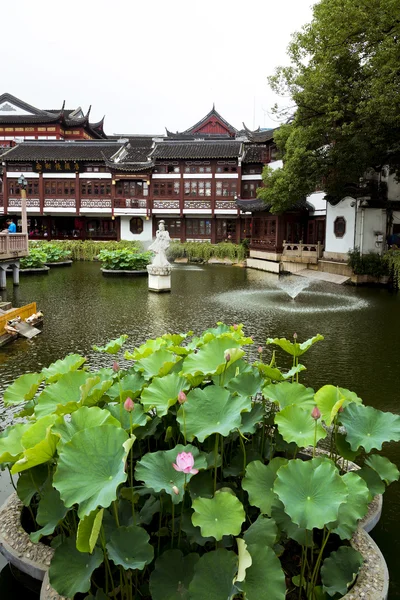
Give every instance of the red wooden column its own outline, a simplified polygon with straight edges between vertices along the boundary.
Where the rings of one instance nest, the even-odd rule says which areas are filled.
[[[81,195],[80,182],[79,173],[77,172],[75,176],[75,191],[76,209],[76,213],[79,217],[80,214],[81,204]]]
[[[8,199],[9,193],[8,188],[8,184],[6,168],[5,166],[3,169],[3,197],[4,215],[6,215],[8,211]]]
[[[217,236],[216,227],[215,207],[216,205],[216,180],[215,176],[216,172],[216,161],[213,161],[211,165],[212,178],[211,181],[211,199],[210,197],[211,205],[211,243],[215,244]]]
[[[39,193],[40,213],[42,216],[44,213],[44,183],[43,174],[41,171],[39,174],[39,180],[38,187]]]
[[[183,218],[184,212],[183,214],[184,206],[184,183],[185,181],[183,177],[184,171],[184,162],[180,162],[180,186],[179,201],[180,213],[180,217]],[[182,234],[181,237],[182,239]],[[183,241],[185,240],[180,240]]]
[[[238,166],[237,169],[238,175],[236,191],[237,199],[241,198],[242,173],[242,168],[241,161],[239,158],[238,162]],[[237,209],[236,232],[236,243],[238,244],[240,243],[241,231],[241,219],[240,215],[241,213],[239,207]]]
[[[181,235],[180,239],[181,243],[184,243],[186,240],[186,219],[184,214],[181,218]]]
[[[146,218],[152,216],[153,208],[153,185],[152,180],[151,173],[147,175],[148,195],[146,201]]]

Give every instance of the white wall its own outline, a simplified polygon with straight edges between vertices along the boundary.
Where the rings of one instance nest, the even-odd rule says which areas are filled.
[[[355,226],[355,206],[351,206],[352,203],[355,203],[355,199],[350,197],[346,197],[334,206],[327,202],[326,231],[325,252],[330,253],[347,254],[348,250],[354,248]],[[344,236],[341,238],[337,238],[334,233],[334,222],[337,217],[343,217],[346,221],[346,230]]]
[[[314,208],[312,215],[315,216],[325,216],[327,208],[327,203],[325,199],[325,192],[314,192],[307,197],[307,202],[311,204]]]
[[[145,216],[141,217],[143,221],[143,230],[141,234],[132,234],[130,230],[130,219],[134,216],[128,215],[130,216],[121,216],[120,220],[121,226],[121,240],[135,241],[139,241],[143,243],[146,248],[150,244],[152,240],[152,219],[146,220]]]
[[[356,241],[356,247],[358,247],[363,254],[367,254],[369,252],[373,252],[381,254],[385,246],[386,230],[386,210],[367,208],[359,208],[357,212]],[[382,242],[378,243],[378,234],[382,235]]]

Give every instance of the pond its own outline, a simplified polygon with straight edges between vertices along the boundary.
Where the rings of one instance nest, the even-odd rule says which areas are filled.
[[[309,283],[296,276],[282,277],[248,269],[214,265],[174,265],[172,276],[172,292],[168,294],[148,293],[147,278],[104,278],[97,263],[77,263],[69,268],[52,269],[49,274],[35,277],[21,275],[21,286],[14,289],[9,280],[7,290],[0,293],[15,306],[35,301],[45,316],[43,333],[30,341],[20,339],[0,349],[0,394],[17,376],[30,371],[37,371],[72,351],[87,355],[89,365],[112,365],[112,357],[96,354],[91,349],[93,344],[101,345],[123,333],[129,334],[128,348],[167,332],[184,332],[191,329],[198,333],[220,320],[230,324],[244,322],[246,333],[253,336],[255,343],[250,352],[255,360],[258,345],[265,346],[266,337],[292,337],[295,331],[300,342],[320,332],[326,339],[312,348],[303,361],[308,370],[301,376],[301,382],[316,389],[328,383],[354,390],[369,406],[400,413],[400,353],[397,346],[400,335],[400,294],[392,294],[384,289],[356,288],[318,282]],[[383,516],[373,535],[386,557],[391,577],[390,599],[400,598],[400,572],[397,565],[400,548],[400,484],[393,484],[385,494]],[[399,466],[400,460],[400,445],[388,444],[384,447],[385,455]],[[0,404],[0,431],[11,421],[13,415]],[[11,489],[8,479],[3,476],[0,480],[0,503]]]

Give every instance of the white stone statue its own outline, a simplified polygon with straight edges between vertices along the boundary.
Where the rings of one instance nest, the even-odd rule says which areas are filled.
[[[149,246],[149,250],[155,251],[155,256],[153,259],[151,266],[154,267],[170,267],[170,264],[167,259],[166,255],[166,251],[170,244],[170,237],[168,232],[165,228],[165,223],[162,219],[159,223],[159,228],[156,233],[156,238],[154,242]]]

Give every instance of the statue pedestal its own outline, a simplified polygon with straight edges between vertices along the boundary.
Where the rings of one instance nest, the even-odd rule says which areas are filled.
[[[148,275],[148,287],[149,291],[157,292],[158,293],[171,291],[171,272],[172,268],[171,265],[163,266],[158,266],[148,265],[147,267]]]

